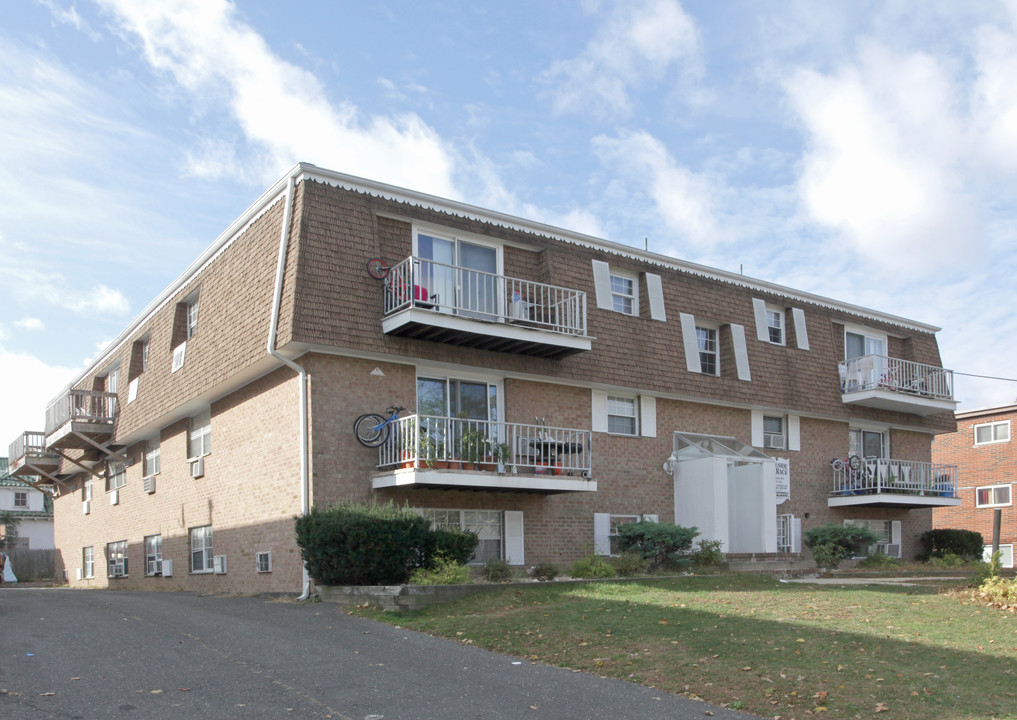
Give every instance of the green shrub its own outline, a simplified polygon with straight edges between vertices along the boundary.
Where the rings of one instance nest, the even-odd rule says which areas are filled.
[[[977,568],[973,581],[974,586],[982,586],[989,578],[999,577],[1001,566],[1001,552],[997,550],[992,556],[989,562],[979,562]]]
[[[930,557],[926,562],[927,565],[936,568],[956,568],[965,564],[965,559],[958,555],[952,552],[945,552],[943,555]]]
[[[804,534],[804,542],[806,546],[812,549],[815,558],[815,548],[820,545],[835,545],[841,548],[843,552],[837,562],[846,557],[861,555],[867,554],[867,546],[877,542],[878,538],[868,527],[848,526],[836,523],[828,523],[809,530]]]
[[[418,568],[411,573],[409,581],[415,585],[442,585],[465,584],[470,583],[471,573],[469,566],[446,557],[438,556],[431,568]]]
[[[543,581],[550,581],[555,579],[561,573],[555,564],[545,561],[537,564],[532,571],[532,576],[538,580]]]
[[[660,568],[670,555],[685,555],[690,551],[694,538],[699,534],[697,527],[687,528],[670,523],[641,521],[622,525],[618,527],[619,547],[622,552],[631,551],[636,552],[649,561],[651,569]]]
[[[442,557],[464,565],[468,562],[473,555],[480,540],[475,532],[455,529],[441,528],[433,531],[435,546],[434,553],[436,557]]]
[[[725,564],[726,560],[725,556],[721,549],[723,544],[720,540],[712,540],[700,539],[696,544],[695,548],[689,556],[690,561],[695,568],[700,569],[721,567]]]
[[[923,533],[920,539],[921,550],[918,556],[919,561],[926,561],[933,557],[940,558],[946,554],[951,553],[967,560],[980,560],[983,554],[984,542],[982,534],[971,530],[954,529],[935,529]]]
[[[326,585],[375,585],[398,584],[405,582],[412,570],[431,565],[435,543],[428,521],[410,510],[390,504],[384,505],[340,504],[328,509],[313,508],[309,514],[296,518],[295,529],[301,556],[315,582]]]
[[[615,577],[615,569],[601,556],[597,555],[591,555],[574,563],[571,570],[571,575],[576,578],[590,579]]]
[[[866,557],[859,562],[858,566],[866,569],[887,570],[896,568],[901,564],[898,559],[882,554],[874,554]]]
[[[648,571],[648,562],[641,554],[634,552],[624,552],[618,557],[612,558],[611,563],[617,576],[626,577],[630,577],[646,575]]]
[[[491,582],[501,582],[511,580],[514,576],[514,571],[507,561],[496,558],[491,558],[485,565],[482,571],[484,578]]]
[[[811,547],[813,558],[819,568],[826,571],[836,569],[847,553],[842,546],[831,542],[814,544]]]

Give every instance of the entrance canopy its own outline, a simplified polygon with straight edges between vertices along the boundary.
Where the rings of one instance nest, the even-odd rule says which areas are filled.
[[[691,460],[712,457],[720,457],[747,462],[760,462],[770,460],[768,456],[734,437],[709,435],[683,432],[674,432],[674,456],[679,461]]]

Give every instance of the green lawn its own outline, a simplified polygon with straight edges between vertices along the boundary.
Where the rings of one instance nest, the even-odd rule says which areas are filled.
[[[779,582],[770,578],[732,574],[593,584],[542,584],[481,594],[422,612],[392,615],[364,608],[354,612],[507,654],[630,681],[768,717],[795,718],[811,717],[904,719],[1017,718],[1017,615],[970,601],[955,587],[822,586]]]

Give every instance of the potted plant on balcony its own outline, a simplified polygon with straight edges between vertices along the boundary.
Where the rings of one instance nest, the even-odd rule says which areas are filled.
[[[462,463],[462,468],[470,470],[474,469],[477,463],[483,462],[487,456],[487,440],[485,434],[481,428],[464,424],[459,440],[459,453]]]
[[[491,443],[490,448],[490,453],[492,457],[497,464],[497,470],[504,473],[506,469],[512,462],[513,456],[511,447],[506,443]]]
[[[420,444],[420,453],[429,469],[435,469],[439,470],[448,469],[449,463],[446,457],[446,450],[443,442],[439,443],[425,429],[421,431]]]

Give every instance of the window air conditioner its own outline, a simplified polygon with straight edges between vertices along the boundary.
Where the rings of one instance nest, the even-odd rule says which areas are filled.
[[[86,515],[90,514],[90,501],[86,500],[82,502],[82,514]]]
[[[900,554],[900,545],[896,543],[891,544],[889,543],[876,543],[876,553],[879,554],[891,557],[898,557]]]
[[[117,489],[111,491],[109,495],[110,503],[112,505],[119,505],[119,490]]]
[[[161,571],[163,577],[171,577],[173,574],[173,564],[172,560],[165,559],[161,561]]]
[[[202,456],[191,461],[190,468],[190,478],[199,478],[204,476],[204,459]]]
[[[143,478],[143,488],[145,493],[151,494],[155,492],[155,485],[156,477],[154,475]]]
[[[153,576],[160,575],[162,571],[162,560],[147,560],[147,575]]]
[[[82,568],[77,568],[76,571],[76,580],[81,581],[83,578],[83,573]]]
[[[776,436],[764,435],[763,447],[769,449],[784,449],[784,440],[783,436]]]
[[[227,555],[218,555],[213,557],[214,574],[227,574]]]

